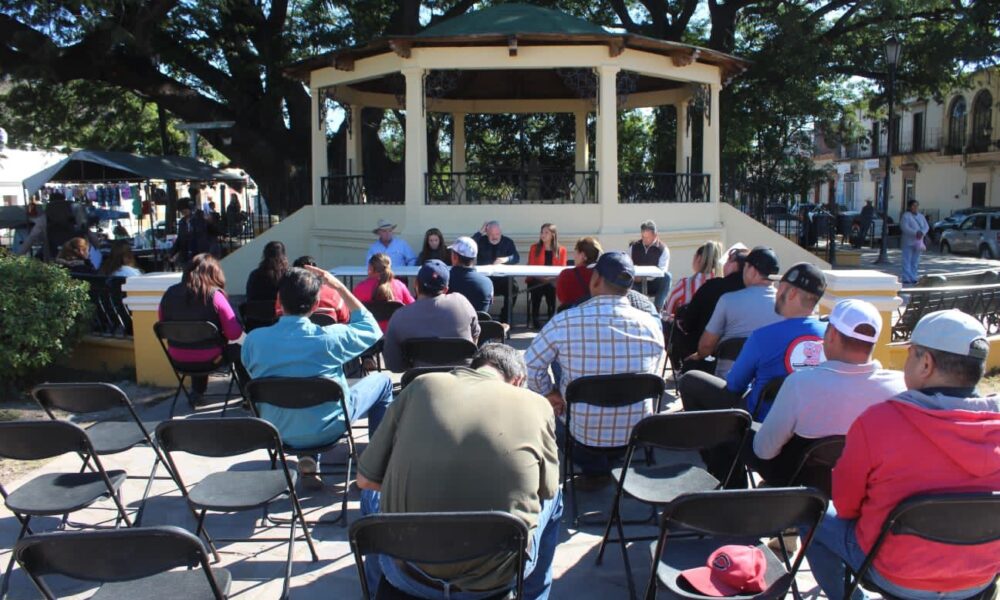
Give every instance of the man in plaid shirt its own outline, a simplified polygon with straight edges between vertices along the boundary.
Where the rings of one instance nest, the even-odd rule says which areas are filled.
[[[623,252],[606,252],[590,268],[596,269],[589,283],[591,299],[576,307],[556,314],[533,341],[525,355],[530,389],[548,398],[557,416],[562,416],[566,408],[564,394],[569,382],[584,376],[636,373],[658,373],[663,358],[664,342],[660,320],[630,305],[626,295],[634,280],[634,268],[631,258]],[[575,440],[586,446],[606,447],[627,446],[633,425],[652,412],[654,399],[619,408],[601,408],[586,404],[574,404],[570,432]],[[586,480],[595,484],[609,481],[610,467],[607,453],[590,452],[578,445],[574,450],[574,458]],[[563,442],[564,420],[557,419],[557,441]],[[550,365],[559,380],[556,388],[549,374]]]

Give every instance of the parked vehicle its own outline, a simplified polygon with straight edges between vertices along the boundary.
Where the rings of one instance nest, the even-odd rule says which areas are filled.
[[[929,236],[931,240],[936,242],[941,240],[941,236],[944,231],[954,229],[968,216],[975,213],[991,212],[1000,210],[1000,207],[971,207],[956,210],[949,216],[930,225]]]
[[[1000,213],[978,212],[968,216],[954,229],[945,230],[942,234],[940,244],[942,254],[955,253],[969,253],[976,254],[982,258],[989,259],[1000,257]]]

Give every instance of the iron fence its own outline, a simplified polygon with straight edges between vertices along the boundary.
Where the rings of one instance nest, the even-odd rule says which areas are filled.
[[[361,175],[335,175],[321,178],[321,204],[326,205],[359,205],[366,204],[389,205],[400,205],[405,203],[405,185],[403,179],[397,176],[376,176],[369,174]]]
[[[701,173],[677,173],[655,172],[653,173],[624,173],[619,176],[619,203],[625,204],[642,203],[697,203],[710,201],[710,175]]]
[[[551,171],[497,170],[475,172],[431,173],[426,175],[426,205],[497,204],[591,204],[597,202],[597,171]]]

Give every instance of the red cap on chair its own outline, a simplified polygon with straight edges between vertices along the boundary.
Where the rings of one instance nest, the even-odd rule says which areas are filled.
[[[708,557],[707,566],[694,568],[683,571],[681,575],[690,585],[703,594],[718,597],[761,593],[766,587],[765,577],[766,567],[766,559],[762,550],[754,546],[728,545],[719,548]]]

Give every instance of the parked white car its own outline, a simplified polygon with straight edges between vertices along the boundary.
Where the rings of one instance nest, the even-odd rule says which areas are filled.
[[[1000,257],[1000,213],[976,213],[966,217],[956,228],[944,231],[941,235],[940,247],[942,254],[955,253],[964,253],[975,254],[982,258],[991,259]]]

